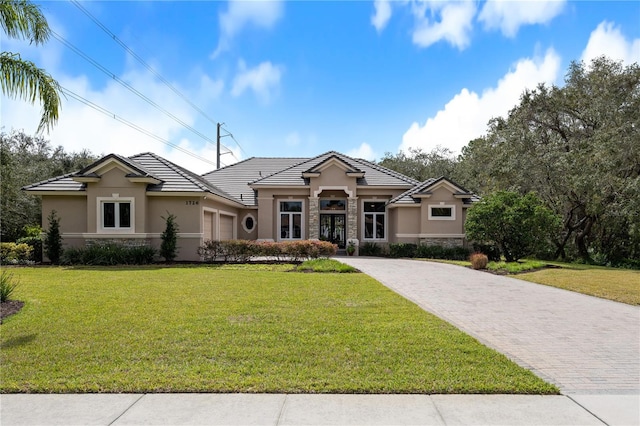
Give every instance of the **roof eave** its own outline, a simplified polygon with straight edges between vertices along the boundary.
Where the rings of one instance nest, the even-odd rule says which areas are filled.
[[[76,182],[83,183],[95,183],[100,181],[102,177],[96,176],[72,176],[71,179]]]
[[[73,190],[48,190],[26,189],[23,188],[23,190],[31,195],[36,195],[41,196],[45,195],[50,196],[54,195],[57,196],[66,196],[70,195],[77,196],[86,196],[87,194],[85,189]]]
[[[163,183],[163,181],[153,177],[149,176],[127,176],[127,178],[130,182],[135,183],[144,183],[156,185],[157,184]]]

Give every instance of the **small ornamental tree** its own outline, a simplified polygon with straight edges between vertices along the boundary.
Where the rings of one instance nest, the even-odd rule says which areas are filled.
[[[175,215],[169,213],[167,217],[162,217],[165,221],[166,227],[161,236],[162,241],[160,249],[160,255],[165,258],[166,262],[172,262],[177,256],[178,249],[177,244],[177,240],[178,226],[175,221],[176,217]]]
[[[62,244],[62,238],[60,232],[60,218],[58,218],[56,210],[52,210],[48,217],[49,226],[45,235],[44,246],[46,255],[53,264],[59,263],[63,251]]]
[[[558,232],[561,226],[560,218],[544,205],[538,197],[532,193],[522,196],[514,192],[500,191],[485,197],[469,209],[465,224],[466,235],[469,240],[485,243],[491,243],[498,246],[507,261],[515,261],[521,258],[539,251],[550,244],[550,236]]]

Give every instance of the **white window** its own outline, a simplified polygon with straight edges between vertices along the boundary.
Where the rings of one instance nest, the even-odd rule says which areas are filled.
[[[363,240],[386,240],[386,201],[364,201],[363,203],[363,215],[364,219],[363,224]]]
[[[279,202],[279,213],[278,218],[279,240],[299,240],[303,238],[303,207],[304,209],[303,201],[289,200]]]
[[[439,205],[429,205],[428,214],[428,220],[455,220],[455,205],[447,205],[441,204]]]
[[[98,197],[98,221],[101,232],[125,232],[129,233],[134,231],[134,198],[106,198]]]

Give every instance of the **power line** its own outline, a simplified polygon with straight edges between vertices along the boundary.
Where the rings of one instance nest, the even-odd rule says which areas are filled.
[[[112,32],[76,0],[70,0],[72,4],[73,4],[79,9],[107,34],[128,53],[144,66],[148,70],[175,93],[213,124],[217,124],[217,121],[208,116],[204,111],[191,101],[181,92],[176,88],[167,80],[148,64]]]
[[[63,93],[92,108],[132,128],[137,131],[165,144],[194,158],[207,163],[215,167],[215,163],[190,151],[154,134],[147,130],[121,117],[75,93],[65,87],[61,87]]]
[[[150,72],[160,80],[164,84],[187,103],[195,110],[212,123],[217,125],[219,123],[210,117],[200,108],[159,73],[134,51],[97,18],[93,15],[77,0],[70,0],[70,2],[80,10],[129,54],[139,62]],[[223,129],[228,133],[229,133],[240,150],[248,157],[248,155],[244,150],[240,144],[227,129]],[[236,160],[238,160],[230,149],[226,147],[223,147],[230,151]],[[217,143],[206,137],[204,138],[211,143]]]
[[[247,154],[231,132],[225,128],[222,128],[231,138],[236,144],[239,148],[241,152],[245,154],[246,157],[249,157],[248,154]],[[239,162],[239,159],[232,153],[232,154]]]
[[[162,107],[116,75],[98,62],[87,55],[75,46],[54,31],[52,30],[51,32],[54,38],[78,55],[90,63],[105,74],[110,77],[140,98],[148,103],[190,131],[213,144],[217,143],[210,138]]]

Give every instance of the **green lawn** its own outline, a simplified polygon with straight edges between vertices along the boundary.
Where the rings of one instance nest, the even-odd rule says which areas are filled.
[[[624,269],[552,262],[557,268],[547,269],[518,275],[517,278],[528,281],[560,288],[611,300],[633,305],[640,305],[640,271]]]
[[[0,329],[0,392],[196,392],[389,393],[558,393],[556,388],[444,322],[432,316],[363,274],[304,273],[288,272],[292,266],[240,265],[232,267],[193,266],[185,267],[79,268],[36,267],[11,270],[20,281],[14,297],[27,303],[21,312],[5,320]]]
[[[488,269],[494,272],[509,274],[518,274],[513,277],[518,279],[568,290],[632,305],[640,305],[640,271],[634,270],[560,262],[552,262],[532,260],[526,260],[519,262],[489,262]],[[461,266],[470,267],[471,263],[466,261],[430,260],[430,261],[454,264]],[[547,265],[555,266],[553,268],[537,270]],[[530,273],[527,270],[536,270]]]

